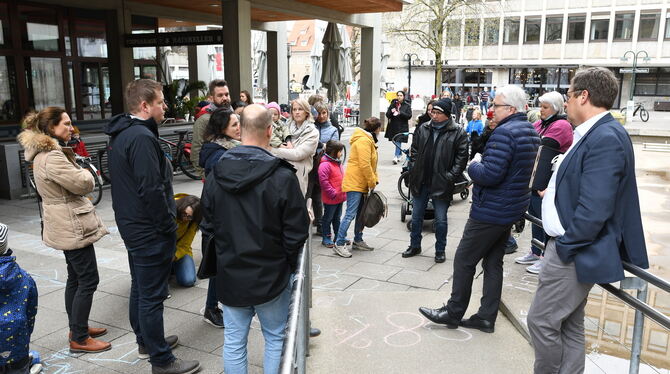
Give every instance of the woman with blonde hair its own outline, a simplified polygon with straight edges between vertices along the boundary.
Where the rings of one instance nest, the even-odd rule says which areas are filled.
[[[92,191],[94,187],[93,175],[87,170],[80,167],[75,161],[75,155],[71,148],[65,145],[72,139],[73,128],[70,118],[63,108],[55,107],[47,107],[39,112],[28,114],[23,121],[25,128],[18,136],[18,140],[25,150],[26,161],[32,161],[36,187],[42,201],[43,223],[42,239],[46,245],[63,251],[67,265],[68,276],[65,291],[65,303],[70,329],[69,344],[71,353],[96,353],[111,349],[111,344],[94,338],[108,333],[106,329],[89,327],[88,322],[94,294],[99,281],[95,252],[93,244],[108,233],[90,200],[84,196]]]
[[[299,98],[291,102],[291,115],[286,124],[289,130],[290,136],[279,148],[272,148],[271,152],[276,156],[290,162],[295,167],[300,186],[303,196],[306,195],[308,183],[308,176],[313,167],[313,157],[316,151],[318,144],[320,135],[314,124],[310,106],[306,100]]]

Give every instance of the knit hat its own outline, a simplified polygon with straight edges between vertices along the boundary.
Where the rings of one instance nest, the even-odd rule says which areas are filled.
[[[451,99],[445,98],[443,98],[434,103],[433,104],[433,110],[437,110],[442,112],[446,114],[447,115],[451,114],[452,108],[452,103]]]
[[[493,110],[489,110],[486,114],[487,119],[493,119],[494,114]]]
[[[8,247],[8,227],[4,224],[0,223],[0,255],[3,255],[6,251]]]
[[[265,105],[266,109],[275,109],[280,115],[282,112],[280,106],[275,102],[271,102]]]

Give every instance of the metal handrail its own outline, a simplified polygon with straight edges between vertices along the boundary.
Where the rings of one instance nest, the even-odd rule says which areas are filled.
[[[311,288],[311,281],[310,277],[311,265],[311,259],[310,255],[311,247],[311,232],[309,237],[299,254],[294,282],[291,293],[291,299],[280,364],[280,368],[279,373],[284,374],[297,373],[302,374],[306,372],[306,358],[308,354],[309,329],[309,312]]]
[[[629,370],[629,374],[637,374],[639,369],[644,323],[644,315],[670,331],[670,319],[665,315],[646,303],[647,297],[647,282],[663,290],[670,293],[670,282],[667,281],[633,264],[623,261],[622,262],[624,269],[638,278],[627,277],[621,281],[620,289],[610,284],[598,284],[600,287],[618,298],[627,305],[635,309],[635,315],[631,348],[631,354]],[[525,212],[524,218],[543,229],[542,220]],[[543,250],[545,249],[545,244],[536,239],[531,239],[532,244]],[[623,290],[624,289],[632,289],[637,290],[636,298]]]

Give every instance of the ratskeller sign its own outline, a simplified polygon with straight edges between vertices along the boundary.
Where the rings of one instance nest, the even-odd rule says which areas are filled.
[[[221,30],[210,30],[206,31],[172,32],[168,33],[146,34],[125,34],[125,47],[131,48],[136,47],[174,46],[202,45],[223,44],[223,35]]]

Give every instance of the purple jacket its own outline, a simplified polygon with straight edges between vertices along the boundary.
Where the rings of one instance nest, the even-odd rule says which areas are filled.
[[[319,181],[321,188],[322,200],[324,204],[335,205],[343,203],[346,199],[346,193],[342,191],[343,170],[340,162],[327,155],[324,155],[321,160],[318,170]]]
[[[533,124],[535,129],[542,139],[546,137],[553,139],[559,144],[559,151],[564,154],[569,148],[573,141],[573,129],[571,124],[567,120],[559,119],[550,124],[544,129],[542,129],[542,121],[539,120]]]

